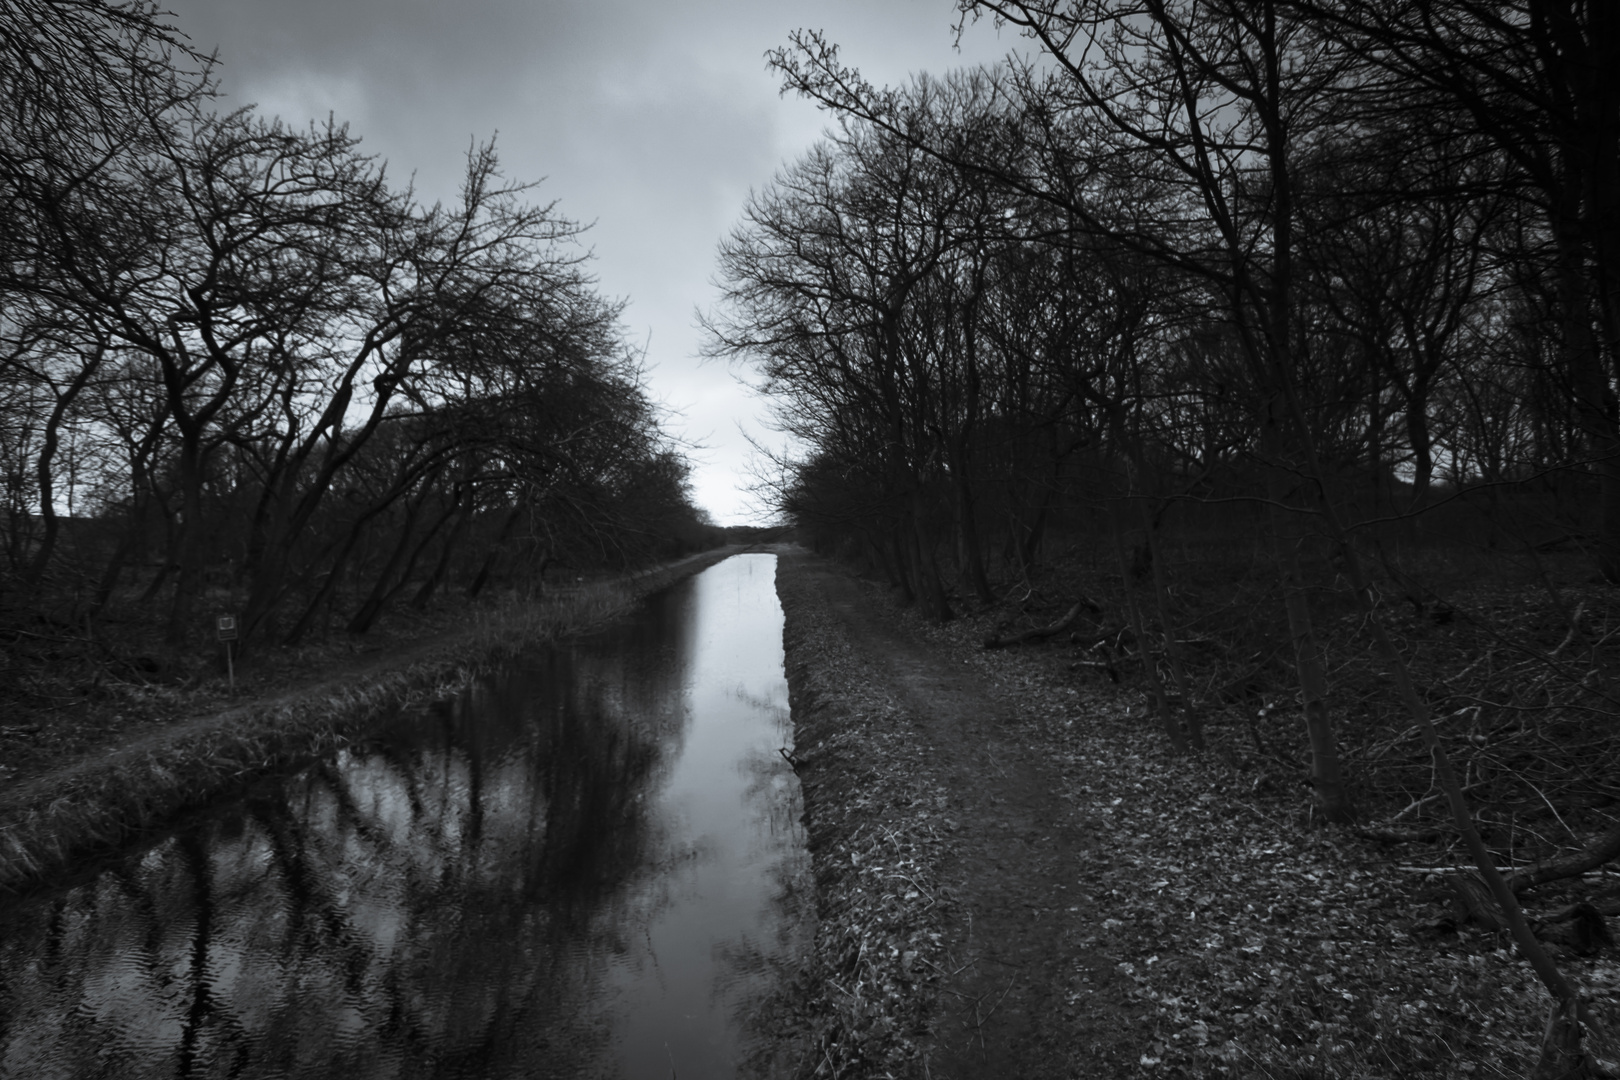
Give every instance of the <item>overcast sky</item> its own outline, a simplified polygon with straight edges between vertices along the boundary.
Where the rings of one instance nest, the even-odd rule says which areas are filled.
[[[300,122],[333,114],[364,139],[363,148],[386,159],[397,182],[412,174],[425,201],[454,199],[469,143],[496,135],[505,171],[514,179],[543,180],[536,201],[558,200],[561,214],[594,225],[587,235],[602,293],[629,301],[624,317],[631,339],[648,345],[648,382],[654,397],[672,412],[670,431],[708,448],[693,451],[695,498],[722,523],[746,522],[756,511],[745,489],[750,452],[742,430],[769,440],[763,403],[737,382],[742,371],[699,362],[694,310],[709,308],[716,243],[738,219],[748,191],[766,185],[780,165],[806,151],[828,120],[797,98],[782,98],[763,57],[798,28],[819,29],[874,83],[900,83],[911,74],[997,60],[1017,40],[985,23],[970,27],[956,49],[952,0],[572,0],[167,0],[180,27],[201,50],[219,49],[221,85],[233,104],[256,103],[263,112]]]

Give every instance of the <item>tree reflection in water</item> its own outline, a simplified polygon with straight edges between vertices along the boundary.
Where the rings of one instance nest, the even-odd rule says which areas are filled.
[[[470,1077],[620,1076],[623,970],[645,967],[653,922],[684,888],[668,867],[704,857],[703,838],[686,837],[656,809],[692,726],[694,619],[704,587],[700,579],[659,597],[636,622],[571,649],[550,651],[451,702],[401,720],[378,742],[258,787],[245,798],[116,861],[88,883],[0,910],[0,1075],[24,1077]],[[766,858],[776,919],[798,919],[797,791],[760,749],[787,720],[770,694],[746,706],[765,710],[773,733],[742,752],[748,814],[782,849]],[[755,977],[788,948],[794,932],[781,926],[771,939],[719,947],[717,982]]]

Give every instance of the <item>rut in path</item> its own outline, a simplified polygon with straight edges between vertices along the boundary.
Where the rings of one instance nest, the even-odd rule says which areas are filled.
[[[941,1014],[926,1054],[928,1076],[955,1079],[1002,1077],[1046,1078],[1088,1074],[1073,1055],[1095,1037],[1102,1042],[1124,1006],[1117,976],[1107,958],[1074,948],[1071,940],[1096,917],[1086,906],[1078,882],[1085,877],[1086,821],[1059,797],[1056,770],[1039,750],[1039,733],[938,648],[919,641],[874,608],[865,586],[819,560],[808,560],[803,570],[817,575],[830,609],[860,653],[880,674],[929,752],[932,770],[950,794],[950,813],[957,823],[940,876],[956,898],[948,934],[950,964],[941,983]],[[1090,979],[1073,1005],[1068,1000],[1082,967]]]

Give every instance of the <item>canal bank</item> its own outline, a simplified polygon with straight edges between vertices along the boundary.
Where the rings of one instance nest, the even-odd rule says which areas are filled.
[[[199,713],[178,713],[165,725],[84,756],[59,761],[0,790],[0,892],[19,892],[65,869],[84,856],[112,848],[141,831],[250,782],[254,777],[332,752],[371,732],[380,718],[458,693],[479,673],[539,644],[588,632],[631,611],[640,600],[745,549],[734,545],[680,559],[655,569],[570,590],[558,590],[538,600],[488,605],[455,629],[408,642],[296,682],[265,688],[252,700]]]

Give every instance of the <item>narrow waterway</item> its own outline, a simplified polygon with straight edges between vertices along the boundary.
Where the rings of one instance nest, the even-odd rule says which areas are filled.
[[[792,744],[772,555],[738,555],[651,599],[634,620],[577,644],[543,652],[426,713],[401,718],[374,742],[272,781],[55,889],[0,907],[0,1078],[85,1078],[417,1078],[589,1077],[666,1080],[780,1075],[789,1069],[775,1025],[782,990],[811,931],[812,903],[797,781],[777,749]]]

